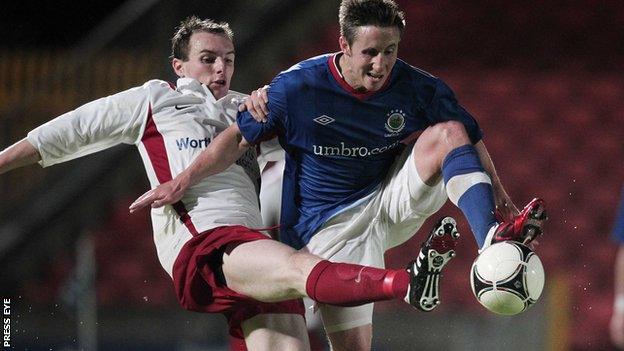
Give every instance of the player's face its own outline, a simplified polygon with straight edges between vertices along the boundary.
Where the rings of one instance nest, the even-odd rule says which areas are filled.
[[[189,51],[188,60],[184,61],[177,59],[173,60],[174,69],[179,76],[193,78],[197,80],[208,87],[216,99],[220,99],[228,93],[234,69],[234,62],[235,56],[233,43],[224,35],[202,32],[196,32],[191,35],[189,42]]]
[[[341,48],[344,54],[341,59],[340,63],[346,80],[354,89],[366,91],[377,91],[382,87],[388,78],[395,63],[397,58],[398,45],[400,40],[400,33],[398,28],[394,27],[362,26],[357,28],[357,34],[352,44],[348,45],[347,41],[342,36],[340,39]]]

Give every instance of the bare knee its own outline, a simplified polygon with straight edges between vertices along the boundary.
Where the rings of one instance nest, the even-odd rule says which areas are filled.
[[[224,254],[222,267],[228,288],[237,292],[264,302],[272,302],[301,297],[305,296],[305,291],[307,276],[315,263],[319,258],[309,254],[305,254],[271,240],[261,240],[240,245],[228,254]]]
[[[307,277],[316,265],[323,260],[323,259],[318,256],[305,252],[301,251],[297,251],[290,256],[290,262],[294,268],[295,266],[299,272],[302,276]]]
[[[288,267],[289,273],[294,281],[298,283],[297,285],[299,292],[305,295],[306,293],[306,286],[307,280],[312,270],[322,259],[319,257],[306,252],[297,251],[290,255]]]
[[[432,159],[433,163],[440,165],[445,156],[452,150],[456,148],[471,143],[465,128],[462,123],[455,121],[448,121],[446,122],[438,123],[427,128],[418,139],[415,145],[417,152],[420,156]]]
[[[429,127],[423,132],[414,145],[414,160],[419,175],[426,184],[433,185],[439,180],[441,167],[444,160],[450,151],[461,146],[469,144],[470,140],[463,124],[457,121],[448,121],[439,123]]]
[[[470,140],[463,124],[457,121],[446,121],[431,126],[425,130],[422,135],[425,139],[433,145],[430,146],[440,148],[448,153],[448,152],[457,147],[470,143]]]
[[[277,290],[271,296],[259,300],[267,302],[278,301],[285,299],[299,298],[307,295],[306,285],[310,273],[316,264],[322,260],[319,257],[306,253],[295,251],[288,256],[286,260],[275,266],[272,270],[271,279],[266,280],[264,284],[269,284],[273,287],[267,290],[272,291]]]

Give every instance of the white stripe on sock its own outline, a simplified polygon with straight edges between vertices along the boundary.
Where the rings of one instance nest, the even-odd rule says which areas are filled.
[[[491,179],[486,173],[482,172],[473,172],[452,177],[446,184],[446,191],[450,200],[457,206],[459,200],[464,193],[470,188],[474,185],[481,183],[486,183],[491,185]]]

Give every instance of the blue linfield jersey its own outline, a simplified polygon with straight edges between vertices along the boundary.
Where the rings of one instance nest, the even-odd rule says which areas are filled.
[[[624,244],[624,188],[623,188],[619,207],[618,211],[616,215],[616,218],[613,230],[613,236],[620,244]]]
[[[372,193],[381,183],[397,157],[405,147],[402,142],[412,134],[440,121],[457,120],[464,124],[473,143],[481,139],[481,132],[475,119],[458,104],[452,91],[438,78],[398,60],[383,88],[376,92],[363,94],[355,92],[344,80],[336,63],[339,54],[328,54],[306,60],[279,74],[270,85],[268,107],[270,111],[266,123],[257,123],[248,112],[240,113],[237,120],[240,130],[247,141],[254,144],[277,135],[287,154],[284,174],[280,236],[282,241],[298,249],[306,244],[323,223],[336,214]]]

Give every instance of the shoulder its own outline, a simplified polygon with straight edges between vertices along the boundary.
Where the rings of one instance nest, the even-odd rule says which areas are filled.
[[[153,79],[146,82],[141,86],[137,88],[145,98],[149,100],[153,107],[161,104],[162,102],[176,97],[182,95],[176,88],[175,84],[164,80],[157,79]]]
[[[332,54],[322,54],[302,61],[294,65],[285,72],[291,71],[317,69],[326,67],[329,58]]]
[[[283,86],[288,88],[287,91],[293,91],[299,87],[305,86],[312,82],[318,82],[320,77],[329,73],[328,60],[331,54],[324,54],[300,62],[292,66],[288,69],[282,72],[276,76],[271,85]]]
[[[163,80],[153,79],[146,82],[142,85],[129,90],[141,91],[145,95],[154,97],[157,96],[159,97],[170,94],[180,94],[176,89],[174,84]]]
[[[324,54],[304,60],[292,66],[288,69],[281,72],[279,76],[298,76],[317,72],[322,71],[327,69],[327,64],[330,54]]]
[[[432,74],[420,68],[411,65],[400,59],[397,59],[395,66],[397,70],[400,77],[404,77],[408,79],[412,82],[416,84],[436,85],[440,79]]]
[[[435,95],[446,94],[452,93],[452,91],[444,81],[438,77],[424,70],[409,64],[399,59],[395,65],[397,70],[396,75],[399,81],[403,81],[404,84],[410,84],[413,92],[418,95],[425,97],[426,100],[431,98]]]
[[[175,89],[172,89],[166,81],[159,80],[153,79],[155,80],[150,80],[139,86],[136,86],[110,95],[94,101],[98,101],[101,103],[118,103],[122,102],[127,104],[140,103],[144,101],[148,101],[152,102],[158,98],[170,92],[176,93]]]
[[[142,88],[150,90],[165,90],[174,91],[176,90],[175,85],[174,83],[173,83],[158,79],[153,79],[144,83],[141,87]]]

